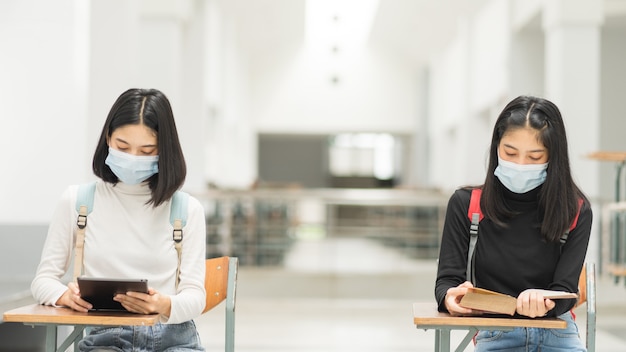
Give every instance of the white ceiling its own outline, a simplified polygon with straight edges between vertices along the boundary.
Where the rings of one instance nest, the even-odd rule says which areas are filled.
[[[433,54],[446,46],[454,37],[456,33],[459,17],[474,12],[488,0],[381,0],[370,38],[372,45],[384,47],[398,51],[407,55],[417,64],[422,64]]]
[[[370,36],[370,45],[403,55],[418,66],[425,63],[433,54],[448,44],[455,34],[460,16],[473,13],[490,0],[380,0]],[[227,0],[222,3],[232,12],[240,39],[253,59],[256,55],[270,55],[274,52],[301,44],[304,37],[306,0]],[[626,25],[626,0],[604,0],[605,16],[605,26]],[[536,19],[535,24],[540,29],[540,19]]]
[[[419,64],[427,60],[431,53],[444,47],[454,36],[459,16],[475,10],[488,0],[380,0],[370,36],[370,45],[394,51]],[[253,55],[262,55],[301,43],[304,36],[305,6],[306,0],[231,0],[223,2],[236,21],[237,31],[244,46]]]

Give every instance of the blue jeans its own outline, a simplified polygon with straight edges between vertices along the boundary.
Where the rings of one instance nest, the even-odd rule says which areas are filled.
[[[476,341],[475,352],[487,352],[491,351],[514,352],[558,352],[573,351],[586,352],[586,349],[580,338],[578,328],[574,321],[571,313],[568,312],[558,317],[566,321],[568,326],[564,329],[519,328],[516,328],[511,331],[479,331],[476,337]]]
[[[83,352],[106,350],[104,351],[126,352],[171,352],[194,351],[205,351],[201,344],[194,321],[189,321],[181,324],[157,324],[153,326],[118,326],[92,327],[89,333],[79,344],[79,350]]]

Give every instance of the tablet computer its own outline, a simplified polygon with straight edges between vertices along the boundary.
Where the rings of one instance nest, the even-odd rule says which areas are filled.
[[[130,291],[148,293],[148,281],[145,279],[122,279],[100,278],[94,278],[78,277],[77,282],[79,287],[81,298],[88,302],[93,306],[92,310],[126,311],[120,303],[112,299],[117,293],[125,293]]]

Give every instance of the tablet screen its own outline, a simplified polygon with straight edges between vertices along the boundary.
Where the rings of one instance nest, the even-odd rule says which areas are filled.
[[[91,278],[79,277],[77,280],[80,292],[82,298],[93,306],[92,310],[125,310],[121,304],[113,300],[114,296],[119,293],[125,293],[130,291],[148,293],[148,282],[144,279],[122,279],[100,278]]]

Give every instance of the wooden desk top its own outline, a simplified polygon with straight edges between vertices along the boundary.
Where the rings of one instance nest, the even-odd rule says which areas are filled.
[[[597,151],[599,152],[594,152],[587,155],[588,158],[596,160],[605,161],[609,161],[622,162],[626,161],[626,152],[601,151]]]
[[[7,311],[3,315],[3,322],[15,322],[37,324],[79,325],[109,325],[113,326],[118,325],[155,325],[159,320],[159,315],[142,315],[125,312],[96,312],[82,313],[66,308],[60,308],[36,304],[32,304]]]
[[[418,328],[421,326],[428,327],[439,326],[456,327],[460,329],[464,327],[475,327],[479,329],[482,327],[524,327],[545,328],[564,329],[567,325],[566,321],[556,318],[533,318],[535,319],[484,317],[476,316],[458,317],[454,317],[447,313],[442,313],[437,311],[436,303],[413,303],[413,311],[414,323]]]
[[[626,266],[622,265],[613,264],[610,264],[606,265],[606,270],[614,276],[626,276]]]

